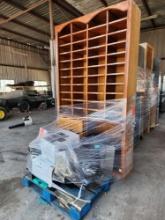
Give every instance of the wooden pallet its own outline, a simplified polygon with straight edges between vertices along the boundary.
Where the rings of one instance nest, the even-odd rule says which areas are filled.
[[[101,185],[89,186],[85,189],[82,190],[81,195],[81,200],[76,200],[75,198],[79,193],[80,189],[78,186],[71,184],[68,185],[64,184],[60,184],[63,190],[72,195],[74,197],[68,196],[68,195],[61,192],[48,187],[46,183],[39,179],[35,177],[26,176],[22,178],[21,184],[25,187],[31,187],[36,191],[37,191],[42,199],[52,206],[60,208],[63,212],[63,213],[68,215],[72,220],[81,220],[92,208],[94,202],[105,192],[109,191],[112,183],[112,180],[108,180],[103,182]]]

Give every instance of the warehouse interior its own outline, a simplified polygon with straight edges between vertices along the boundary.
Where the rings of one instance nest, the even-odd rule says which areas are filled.
[[[165,153],[164,149],[165,137],[165,26],[165,2],[161,0],[92,0],[0,0],[0,150],[0,219],[7,220],[52,220],[79,220],[83,219],[92,220],[163,220],[165,215],[165,185]],[[60,140],[52,142],[59,134]]]

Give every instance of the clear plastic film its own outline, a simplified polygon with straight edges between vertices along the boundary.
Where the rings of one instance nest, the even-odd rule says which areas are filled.
[[[79,104],[79,107],[75,106],[65,106],[61,112],[62,115],[54,122],[45,127],[40,128],[39,136],[29,145],[29,155],[27,168],[32,174],[45,181],[51,186],[52,182],[71,183],[77,183],[85,185],[95,182],[99,183],[107,179],[111,179],[115,172],[119,172],[123,163],[125,167],[132,163],[132,158],[130,158],[130,152],[133,148],[134,118],[133,111],[131,111],[126,115],[124,111],[126,106],[126,102],[124,98],[119,100],[114,100],[104,103],[90,103],[90,109],[95,109],[85,116],[83,116],[87,113],[83,113],[84,106]],[[125,141],[125,145],[123,145],[124,139]]]
[[[148,93],[149,99],[149,107],[151,108],[158,105],[158,88],[155,84],[154,78],[154,74],[152,74],[149,80],[149,89]]]
[[[155,79],[155,74],[150,72],[145,71],[144,69],[139,67],[138,70],[137,79],[137,87],[136,108],[136,113],[135,122],[136,120],[135,127],[135,135],[134,133],[135,139],[135,143],[137,143],[146,131],[148,133],[150,129],[156,126],[158,119],[157,121],[159,109],[159,101],[158,99],[159,95],[158,85],[156,80]]]
[[[142,93],[146,92],[146,73],[143,68],[139,67],[138,66],[137,79],[137,92]]]

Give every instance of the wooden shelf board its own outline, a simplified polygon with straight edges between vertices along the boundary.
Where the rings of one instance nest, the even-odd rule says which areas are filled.
[[[111,46],[120,44],[124,43],[125,45],[126,41],[127,40],[120,40],[122,41],[118,41],[107,44],[109,46]]]
[[[91,56],[80,58],[73,59],[71,60],[72,59],[66,60],[61,60],[60,63],[64,63],[77,61],[81,61],[89,59],[95,59],[103,57],[104,59],[105,55],[104,53],[103,55],[99,55]],[[120,51],[122,52],[108,53],[107,56],[113,56],[122,55],[126,54],[126,51]]]
[[[125,73],[123,72],[119,73],[107,73],[107,76],[114,76],[125,75]]]
[[[121,92],[106,92],[106,94],[111,95],[123,95],[125,93]]]
[[[125,65],[125,62],[115,62],[117,63],[112,63],[102,64],[96,65],[86,66],[78,67],[74,67],[70,68],[72,67],[66,68],[60,68],[60,71],[65,71],[73,69],[74,70],[79,69],[94,68],[100,67],[104,67],[107,66],[105,65],[110,66]]]
[[[125,73],[123,72],[119,73],[110,73],[106,74],[106,75],[107,76],[114,76],[125,75]],[[93,74],[91,75],[86,76],[89,77],[98,77],[105,76],[105,75],[105,74]],[[85,78],[84,75],[79,75],[81,76],[73,76],[73,78]],[[61,76],[59,77],[64,79],[67,78],[71,78],[71,76]]]
[[[114,56],[126,54],[126,53],[125,49],[124,51],[112,53],[108,53],[107,56]]]
[[[126,17],[112,21],[107,24],[111,25],[115,25],[114,24],[124,21],[127,21],[127,17]]]
[[[107,36],[111,36],[123,33],[125,32],[126,34],[127,30],[128,29],[122,29],[117,31],[113,31],[107,34],[109,35]]]

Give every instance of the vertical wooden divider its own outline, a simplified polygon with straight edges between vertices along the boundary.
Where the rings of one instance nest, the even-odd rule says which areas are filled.
[[[105,54],[105,70],[104,85],[104,101],[103,99],[104,103],[104,110],[106,107],[106,103],[107,105],[106,100],[107,102],[106,96],[107,82],[108,68],[107,63],[108,65],[108,40],[109,24],[109,10],[107,10],[106,13],[106,46],[105,51],[106,49]]]
[[[85,61],[84,66],[85,66],[84,71],[84,80],[83,78],[84,84],[83,86],[84,90],[84,111],[85,117],[88,113],[88,25],[87,23],[86,30],[86,38],[85,43],[86,41],[85,45],[86,47],[85,54],[85,58],[84,63]]]
[[[73,94],[74,90],[73,92],[73,80],[74,76],[73,71],[73,25],[71,22],[70,27],[70,31],[71,35],[70,38],[71,36],[70,43],[70,50],[71,48],[70,59],[71,63],[70,64],[70,77],[71,91],[70,97],[71,101],[71,111],[73,116],[74,112],[74,107]]]
[[[98,100],[104,103],[105,103],[106,89],[106,83],[107,67],[107,11],[104,11],[104,15],[106,19],[105,20],[105,27],[106,28],[102,27],[103,33],[105,36],[105,38],[103,38],[103,43],[102,43],[100,38],[100,45],[104,44],[103,45],[103,54],[102,53],[102,49],[101,47],[99,52],[98,50],[98,73],[97,71],[98,77],[97,84]],[[104,55],[104,57],[100,56],[102,55]]]

